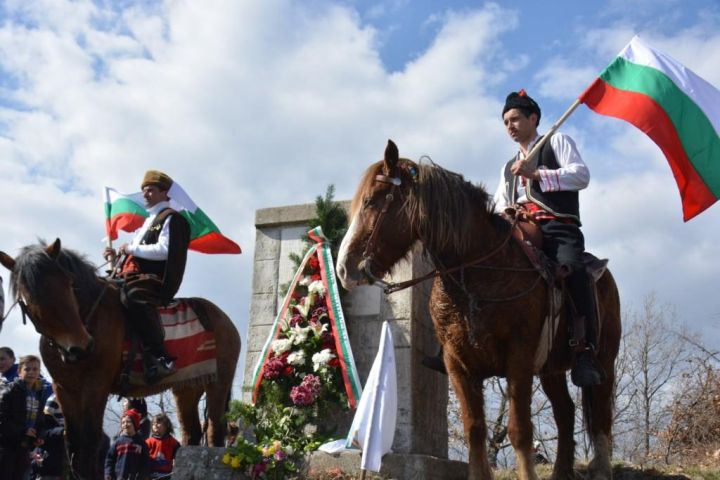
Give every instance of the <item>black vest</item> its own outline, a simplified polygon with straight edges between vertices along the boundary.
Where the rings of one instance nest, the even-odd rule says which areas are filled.
[[[577,191],[565,191],[543,192],[540,187],[540,181],[529,181],[531,188],[526,190],[526,194],[529,200],[555,216],[575,219],[580,225],[579,208],[579,196]],[[505,165],[504,173],[506,193],[509,205],[517,204],[517,183],[522,178],[512,174],[510,168],[515,161],[519,159],[519,153]],[[559,165],[549,140],[541,147],[538,157],[538,167],[542,166],[552,170],[558,169]]]
[[[166,219],[167,219],[167,214],[162,214],[166,209],[158,213],[153,222],[144,235],[140,243],[143,245],[150,245],[157,244],[161,232]],[[151,260],[135,257],[142,273],[153,274],[163,278],[167,262],[164,260]]]

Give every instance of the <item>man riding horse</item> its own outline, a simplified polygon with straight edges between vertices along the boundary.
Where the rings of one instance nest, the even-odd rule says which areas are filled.
[[[168,193],[173,182],[169,176],[159,171],[149,169],[143,178],[141,189],[149,215],[130,243],[123,244],[117,252],[125,258],[120,267],[120,273],[124,280],[122,288],[121,301],[127,310],[131,328],[141,337],[146,379],[149,383],[154,383],[175,371],[174,359],[169,356],[164,346],[164,332],[156,307],[167,305],[178,291],[184,273],[190,236],[190,227],[184,217],[170,207]],[[115,253],[112,248],[106,248],[105,255],[114,257]]]
[[[495,211],[503,215],[518,215],[537,224],[543,236],[542,250],[550,259],[558,264],[574,306],[576,320],[573,324],[573,338],[571,347],[576,354],[571,376],[573,383],[582,387],[599,385],[603,380],[603,375],[596,365],[594,359],[597,342],[597,312],[592,284],[583,262],[584,238],[580,228],[578,191],[587,187],[590,178],[589,169],[583,161],[572,139],[561,133],[556,133],[542,146],[537,161],[526,162],[526,155],[541,138],[537,131],[541,114],[540,106],[523,90],[508,94],[502,113],[502,117],[508,134],[520,147],[518,153],[502,167],[498,189],[494,195]],[[422,364],[446,374],[441,354],[436,357],[426,357]]]
[[[543,235],[542,251],[560,266],[567,276],[565,282],[579,320],[574,323],[574,339],[572,347],[576,353],[575,363],[571,373],[572,382],[581,387],[599,385],[604,377],[594,363],[594,350],[597,344],[597,312],[594,300],[593,287],[582,258],[585,249],[579,214],[579,190],[586,188],[590,179],[590,174],[571,137],[557,132],[545,142],[535,160],[526,161],[526,156],[535,144],[542,138],[537,131],[541,115],[540,106],[523,90],[508,95],[502,112],[502,116],[507,132],[520,148],[516,155],[503,166],[498,188],[494,197],[496,213],[521,214],[538,225]]]

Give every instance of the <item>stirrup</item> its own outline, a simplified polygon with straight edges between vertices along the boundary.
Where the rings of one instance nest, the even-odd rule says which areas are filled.
[[[447,375],[447,371],[442,357],[438,356],[426,356],[422,359],[421,364],[427,368],[435,371],[442,374]]]

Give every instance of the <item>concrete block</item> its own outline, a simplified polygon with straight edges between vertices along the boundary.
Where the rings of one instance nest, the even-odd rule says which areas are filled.
[[[254,257],[254,261],[256,262],[264,260],[277,260],[280,254],[281,238],[281,233],[280,228],[269,228],[257,229],[256,234]]]
[[[252,290],[253,294],[268,293],[277,295],[278,283],[278,272],[279,264],[278,260],[263,260],[255,262],[253,269],[253,279]]]
[[[250,326],[261,325],[272,325],[277,314],[277,308],[276,295],[273,293],[264,293],[262,294],[253,294],[250,307]]]

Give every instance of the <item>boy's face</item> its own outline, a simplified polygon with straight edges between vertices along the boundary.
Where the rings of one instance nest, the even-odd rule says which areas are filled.
[[[39,379],[40,373],[40,363],[36,361],[30,361],[20,366],[18,376],[28,384],[30,385]]]
[[[129,436],[133,436],[136,432],[133,421],[130,417],[125,416],[121,420],[121,433]]]
[[[164,422],[155,420],[153,420],[152,425],[152,430],[153,434],[154,434],[161,437],[165,435],[167,432],[167,428]]]

